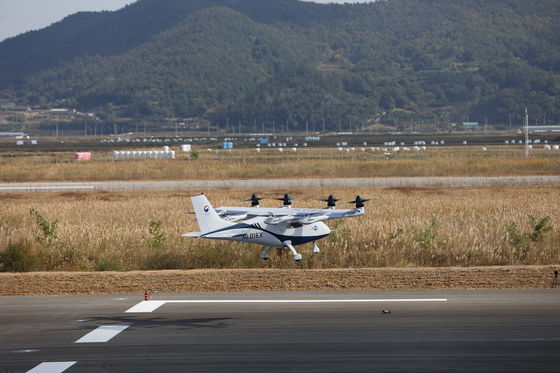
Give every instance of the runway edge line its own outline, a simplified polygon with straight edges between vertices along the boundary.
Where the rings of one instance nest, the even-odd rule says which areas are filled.
[[[142,301],[125,311],[125,313],[147,313],[152,312],[167,303],[207,304],[242,303],[311,303],[362,303],[385,302],[447,302],[447,298],[413,298],[407,299],[390,298],[386,299],[236,299],[232,299],[222,300],[218,299],[210,300],[154,300]]]

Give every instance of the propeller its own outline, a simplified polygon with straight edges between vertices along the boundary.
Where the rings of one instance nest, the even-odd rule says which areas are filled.
[[[250,199],[244,200],[242,201],[246,202],[250,201],[251,203],[251,207],[255,207],[259,206],[259,201],[264,198],[261,198],[256,195],[257,194],[252,194]]]
[[[338,200],[340,199],[336,199],[332,194],[330,195],[329,195],[327,199],[319,199],[318,201],[328,202],[327,203],[327,207],[329,208],[333,207],[332,208],[336,207],[336,202],[340,201]]]
[[[364,199],[358,195],[355,199],[356,200],[348,202],[356,205],[356,208],[360,208],[364,207],[364,203],[371,200],[372,199]]]
[[[283,198],[274,198],[277,200],[283,201],[283,203],[284,207],[291,206],[292,197],[290,195],[286,193],[287,194],[284,194]]]

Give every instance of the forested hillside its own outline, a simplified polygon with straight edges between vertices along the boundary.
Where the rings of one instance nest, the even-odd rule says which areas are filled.
[[[43,30],[23,34],[0,43],[0,98],[28,104],[63,105],[84,110],[112,112],[114,116],[202,118],[215,123],[234,123],[250,129],[258,122],[267,125],[289,123],[291,129],[309,127],[336,129],[370,125],[375,122],[399,126],[412,122],[424,121],[445,126],[451,122],[476,121],[497,125],[520,124],[524,105],[539,124],[560,122],[560,0],[464,0],[388,0],[365,4],[325,5],[289,0],[141,0],[116,12],[77,13]]]

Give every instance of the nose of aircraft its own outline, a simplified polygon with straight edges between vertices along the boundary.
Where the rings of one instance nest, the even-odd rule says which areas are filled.
[[[321,223],[321,226],[319,230],[321,235],[327,235],[331,233],[331,229],[326,225],[327,224]]]

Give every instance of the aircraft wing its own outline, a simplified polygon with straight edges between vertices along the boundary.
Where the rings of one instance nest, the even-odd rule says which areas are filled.
[[[269,216],[282,216],[307,215],[319,213],[329,209],[317,209],[295,208],[277,208],[255,207],[220,207],[215,210],[220,214],[229,216],[236,215],[247,215],[248,217]]]
[[[255,217],[269,217],[265,222],[268,224],[291,223],[310,224],[320,221],[350,217],[359,216],[364,214],[364,208],[352,209],[334,209],[330,208],[322,209],[300,208],[275,208],[253,207],[220,207],[215,210],[227,220],[235,221],[249,219]]]

